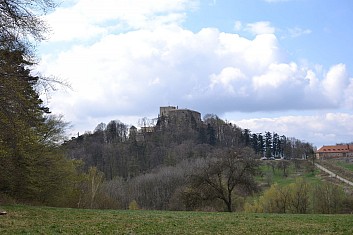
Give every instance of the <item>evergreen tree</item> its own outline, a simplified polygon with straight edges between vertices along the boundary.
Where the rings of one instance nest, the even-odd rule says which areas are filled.
[[[273,155],[274,157],[278,157],[280,152],[280,144],[279,135],[277,133],[273,133],[272,145]]]
[[[265,142],[263,137],[261,132],[260,134],[259,132],[258,137],[258,153],[262,155],[260,156],[263,156],[265,152]]]
[[[55,6],[51,0],[7,0],[0,2],[0,163],[0,193],[9,195],[21,200],[34,201],[56,205],[61,205],[72,191],[75,177],[75,162],[66,160],[60,150],[58,145],[63,139],[64,128],[67,124],[58,117],[48,116],[49,110],[39,97],[39,85],[47,85],[46,80],[31,73],[34,59],[33,48],[33,39],[40,42],[46,30],[44,22],[34,13],[43,12]]]
[[[267,158],[273,157],[272,156],[272,136],[271,132],[266,132],[265,135],[265,152],[266,150],[265,154]]]
[[[248,129],[244,129],[242,132],[242,137],[244,144],[246,147],[250,146],[251,142],[251,131]]]
[[[208,143],[213,146],[216,145],[216,140],[217,142],[216,135],[215,131],[212,125],[210,124],[208,124],[207,127],[207,131]]]
[[[258,140],[259,142],[258,137],[258,135],[254,133],[251,135],[251,146],[253,150],[254,150],[256,154],[258,154],[260,150],[259,149]]]

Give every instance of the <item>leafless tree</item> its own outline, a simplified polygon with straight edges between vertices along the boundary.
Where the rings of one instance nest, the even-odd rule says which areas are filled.
[[[206,200],[215,199],[219,199],[225,203],[228,212],[233,212],[233,200],[235,192],[242,194],[246,194],[251,193],[257,190],[257,185],[254,178],[258,171],[258,163],[255,159],[255,154],[251,149],[247,148],[242,149],[229,149],[215,152],[207,160],[206,158],[202,165],[190,176],[192,193],[197,193]]]
[[[48,28],[44,21],[38,16],[46,13],[54,8],[55,4],[53,0],[0,0],[0,44],[3,49],[17,50],[20,49],[30,52],[31,44],[30,40],[40,41],[45,38],[45,34],[48,30]]]

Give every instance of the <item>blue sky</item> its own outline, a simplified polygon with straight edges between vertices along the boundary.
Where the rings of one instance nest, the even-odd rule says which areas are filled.
[[[247,38],[253,38],[252,34],[243,30],[236,30],[235,26],[235,22],[241,22],[243,25],[256,22],[269,22],[271,26],[275,29],[275,35],[278,37],[281,47],[286,51],[289,60],[305,60],[310,63],[314,64],[318,63],[327,67],[340,62],[345,62],[351,71],[353,65],[350,57],[353,53],[353,47],[351,46],[352,34],[352,30],[349,24],[352,20],[353,2],[346,0],[341,1],[327,0],[323,1],[317,0],[292,0],[282,1],[248,0],[249,1],[240,0],[230,1],[232,0],[219,1],[203,1],[198,11],[191,12],[189,17],[183,25],[195,32],[205,27],[215,27],[224,32],[234,33],[238,33]]]
[[[65,1],[54,11],[44,17],[52,31],[47,40],[40,44],[38,52],[41,58],[38,70],[45,75],[52,75],[68,81],[74,89],[61,91],[52,94],[48,102],[52,112],[62,114],[73,126],[71,133],[90,131],[99,123],[117,119],[128,124],[137,125],[138,119],[144,117],[155,118],[158,114],[159,106],[171,105],[198,110],[203,114],[213,113],[243,128],[248,128],[254,132],[274,131],[280,134],[310,142],[317,146],[353,141],[353,82],[352,75],[353,33],[349,23],[353,21],[353,3],[348,0],[337,1],[329,0],[178,0],[103,0],[99,1],[79,0]]]

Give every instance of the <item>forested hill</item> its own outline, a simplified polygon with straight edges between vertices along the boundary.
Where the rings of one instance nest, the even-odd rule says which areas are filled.
[[[181,119],[174,119],[162,116],[158,118],[155,125],[147,125],[148,120],[144,119],[140,122],[143,126],[138,130],[134,126],[130,126],[119,121],[111,120],[108,124],[100,123],[93,132],[88,132],[62,144],[69,158],[83,160],[86,169],[92,166],[96,166],[99,170],[103,172],[107,180],[113,179],[114,177],[131,178],[147,172],[151,172],[155,167],[169,166],[173,166],[186,159],[191,159],[204,158],[213,151],[219,149],[248,147],[252,148],[259,158],[263,157],[272,158],[270,157],[287,159],[296,158],[301,158],[313,154],[313,146],[291,137],[291,138],[273,132],[257,133],[252,133],[247,129],[242,129],[235,125],[227,122],[212,114],[204,115],[203,121],[196,120],[192,117],[185,117]]]

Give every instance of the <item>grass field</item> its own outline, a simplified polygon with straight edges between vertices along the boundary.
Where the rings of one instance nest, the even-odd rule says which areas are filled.
[[[86,210],[57,208],[20,206],[5,206],[1,208],[8,211],[7,216],[0,216],[0,234],[353,234],[353,215],[309,215],[269,214],[258,214],[199,212],[141,211]]]

